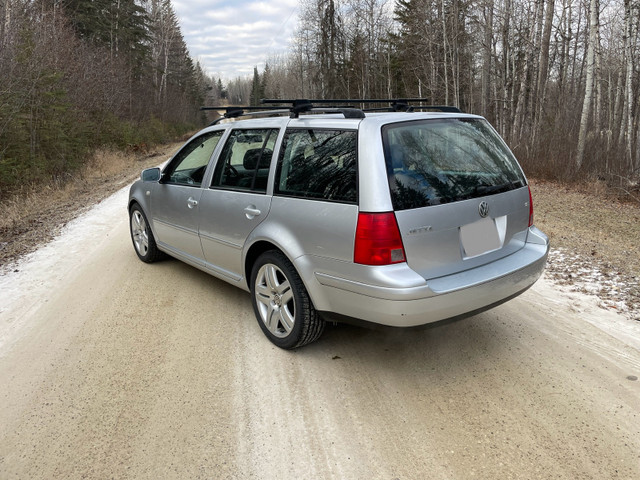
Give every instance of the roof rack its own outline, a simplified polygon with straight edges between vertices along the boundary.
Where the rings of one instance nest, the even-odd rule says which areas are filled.
[[[365,119],[365,112],[387,111],[396,112],[413,112],[417,110],[436,110],[448,113],[462,113],[457,107],[437,105],[421,105],[428,99],[412,98],[404,99],[317,99],[313,100],[305,99],[261,99],[261,106],[225,106],[201,107],[201,110],[211,110],[224,111],[221,117],[215,120],[211,125],[215,125],[222,120],[250,116],[275,115],[289,114],[291,118],[299,118],[300,113],[341,113],[345,118],[356,119]],[[384,104],[388,107],[374,108],[355,108],[352,104]],[[410,105],[419,101],[420,105]]]
[[[292,103],[291,107],[265,106],[221,106],[201,107],[200,110],[204,111],[209,110],[224,111],[221,117],[213,121],[210,125],[214,125],[223,120],[242,117],[269,115],[278,115],[289,114],[291,118],[298,118],[300,113],[304,113],[308,112],[315,113],[340,113],[346,118],[364,118],[364,113],[359,109],[354,108],[350,106],[315,107],[306,100],[297,100],[293,101],[276,101],[279,103]]]
[[[325,108],[318,105],[347,104],[389,104],[389,107],[379,108],[363,108],[358,110],[365,112],[383,111],[404,112],[412,112],[416,110],[436,110],[448,113],[463,113],[460,109],[454,106],[436,105],[422,105],[423,102],[428,102],[428,99],[422,98],[400,98],[398,99],[316,99],[312,100],[306,99],[285,100],[273,99],[262,99],[261,104],[290,104],[292,114],[296,114]],[[419,101],[420,105],[410,105]]]
[[[300,113],[340,113],[346,118],[351,118],[360,119],[365,118],[363,110],[355,108],[351,105],[344,105],[353,102],[357,102],[357,100],[319,100],[297,99],[292,100],[270,99],[262,99],[261,104],[282,104],[289,105],[290,118],[299,118]]]

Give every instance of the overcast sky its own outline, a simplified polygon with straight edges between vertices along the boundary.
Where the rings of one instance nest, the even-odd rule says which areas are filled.
[[[254,66],[258,66],[260,72],[264,67],[264,61],[271,55],[287,51],[289,43],[298,21],[298,0],[174,0],[173,5],[180,22],[182,33],[192,58],[199,61],[208,74],[222,77],[223,81],[233,79],[239,76],[252,75]]]

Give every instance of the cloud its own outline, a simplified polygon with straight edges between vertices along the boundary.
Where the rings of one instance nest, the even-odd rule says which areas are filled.
[[[298,0],[265,0],[261,1],[249,0],[184,0],[172,2],[178,16],[182,32],[191,56],[200,62],[207,73],[222,76],[226,81],[239,76],[252,75],[254,66],[262,67],[269,55],[287,51],[297,23],[298,7]]]

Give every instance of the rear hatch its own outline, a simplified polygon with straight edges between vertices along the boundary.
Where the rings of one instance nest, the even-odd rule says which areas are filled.
[[[526,180],[515,158],[493,128],[482,118],[439,118],[390,124],[382,128],[387,170],[392,201],[402,238],[408,265],[426,279],[448,275],[487,264],[511,254],[523,247],[529,224],[529,193]]]

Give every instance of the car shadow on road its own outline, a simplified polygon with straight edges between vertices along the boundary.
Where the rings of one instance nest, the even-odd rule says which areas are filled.
[[[450,369],[467,372],[488,359],[493,362],[508,358],[517,347],[522,325],[520,319],[511,318],[499,308],[451,323],[445,323],[427,328],[414,329],[390,328],[379,329],[362,327],[344,324],[328,324],[324,334],[317,342],[298,350],[299,355],[313,357],[319,356],[345,362],[357,356],[359,362],[376,365],[383,369],[425,368]]]
[[[286,352],[275,349],[281,354],[295,355],[301,362],[318,360],[344,363],[357,358],[359,362],[366,362],[373,366],[397,369],[423,367],[464,369],[474,365],[486,358],[498,359],[510,354],[521,335],[522,319],[510,318],[511,309],[498,308],[453,322],[418,328],[365,327],[327,322],[325,332],[318,341],[295,350]],[[153,265],[181,284],[197,284],[213,296],[225,299],[225,303],[236,312],[244,334],[257,337],[250,342],[270,342],[262,333],[254,316],[250,295],[236,287],[176,260],[169,259]],[[206,309],[194,298],[194,316],[207,315]],[[203,312],[198,312],[198,308],[203,308]]]

